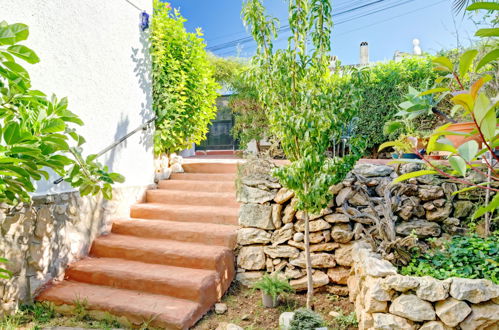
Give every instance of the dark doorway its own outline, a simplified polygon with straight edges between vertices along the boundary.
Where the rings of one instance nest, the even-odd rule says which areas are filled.
[[[209,131],[207,135],[207,139],[200,144],[196,146],[196,150],[237,150],[237,141],[235,141],[231,133],[231,130],[234,124],[234,120],[232,112],[229,106],[229,101],[230,95],[226,95],[218,98],[217,101],[217,117],[212,122],[209,128]]]

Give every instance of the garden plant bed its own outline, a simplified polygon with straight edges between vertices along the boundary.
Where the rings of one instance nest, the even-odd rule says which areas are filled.
[[[229,309],[223,314],[216,314],[214,310],[210,311],[193,329],[198,330],[212,330],[217,328],[220,323],[233,323],[245,329],[259,330],[274,329],[278,329],[280,314],[284,312],[290,312],[304,306],[306,298],[304,294],[287,294],[282,298],[280,303],[277,308],[263,308],[261,300],[261,292],[243,286],[235,282],[221,301],[226,304]],[[357,329],[356,326],[347,327],[339,325],[329,314],[332,311],[340,312],[344,315],[350,314],[354,308],[353,304],[348,301],[348,297],[341,297],[324,292],[318,292],[314,299],[315,311],[321,315],[328,324],[329,329]]]

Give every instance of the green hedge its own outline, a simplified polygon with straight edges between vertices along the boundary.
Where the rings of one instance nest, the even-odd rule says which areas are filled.
[[[383,133],[383,127],[387,121],[393,120],[393,115],[399,111],[398,105],[403,101],[403,97],[408,91],[408,87],[411,86],[419,90],[425,89],[433,84],[436,75],[432,69],[432,65],[429,58],[424,57],[422,58],[408,58],[398,62],[392,61],[375,65],[368,68],[364,69],[363,79],[357,80],[353,79],[345,82],[360,91],[361,98],[359,108],[357,128],[356,133],[364,138],[369,149],[376,150],[378,145],[386,141],[387,137]]]

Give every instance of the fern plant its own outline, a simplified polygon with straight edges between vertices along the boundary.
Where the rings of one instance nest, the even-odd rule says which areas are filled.
[[[271,276],[269,275],[265,275],[253,285],[253,288],[261,290],[262,292],[270,296],[275,300],[280,294],[287,292],[293,292],[294,290],[290,285],[288,281],[282,280],[276,275]]]

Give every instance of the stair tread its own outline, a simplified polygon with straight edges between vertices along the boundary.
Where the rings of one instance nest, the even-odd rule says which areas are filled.
[[[231,214],[237,214],[239,210],[239,207],[220,206],[206,205],[196,205],[194,209],[192,205],[186,204],[176,204],[154,203],[139,203],[132,205],[132,208],[138,207],[143,208],[165,210],[171,210],[180,213],[188,213],[194,211],[197,213],[199,212],[206,213]]]
[[[218,299],[216,288],[219,284],[220,278],[214,270],[198,269],[157,264],[153,264],[130,260],[114,258],[86,258],[71,264],[66,272],[66,279],[92,284],[159,294],[195,301],[206,304],[210,304],[214,302]]]
[[[234,182],[236,178],[236,173],[172,173],[170,179],[171,180],[179,180],[202,181],[225,181]]]
[[[173,189],[183,191],[202,191],[213,192],[217,191],[226,192],[235,192],[236,190],[235,183],[231,181],[218,181],[184,180],[176,180],[160,180],[158,184],[158,189]]]
[[[132,290],[121,289],[84,283],[69,281],[63,281],[49,288],[36,298],[40,301],[50,301],[57,305],[65,304],[70,305],[74,305],[76,300],[85,300],[88,309],[106,311],[118,316],[124,316],[136,324],[153,320],[153,323],[172,329],[185,329],[193,325],[204,311],[200,311],[200,305],[192,301],[167,296],[141,292]]]
[[[231,248],[235,247],[237,232],[239,226],[223,224],[204,223],[194,222],[175,221],[156,219],[119,218],[113,221],[112,233],[160,239],[167,239],[171,237],[171,239],[180,241],[191,240],[202,244],[221,245]]]
[[[225,198],[229,199],[236,200],[236,196],[234,192],[220,192],[198,191],[188,191],[173,189],[155,189],[151,190],[147,190],[147,194],[168,195],[184,195],[186,198],[192,195],[202,197],[210,197]]]
[[[92,273],[105,273],[109,275],[125,278],[132,280],[145,280],[143,279],[158,281],[160,285],[164,285],[173,281],[181,282],[190,285],[199,287],[205,280],[213,277],[216,273],[212,270],[188,268],[182,267],[158,264],[153,264],[130,260],[114,258],[93,258],[89,257],[76,262],[70,265],[68,270],[71,277],[70,273],[76,271],[96,275]]]
[[[144,262],[205,269],[217,269],[218,263],[228,254],[233,252],[230,249],[220,246],[209,245],[171,240],[147,238],[115,234],[113,233],[108,235],[98,237],[94,242],[90,252],[91,256],[100,257],[121,258],[129,260],[139,260]]]

